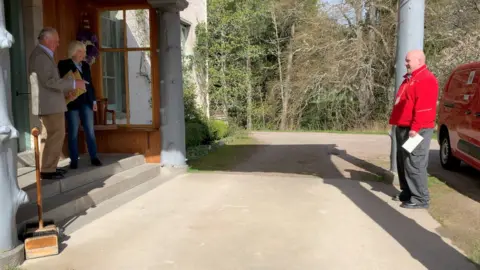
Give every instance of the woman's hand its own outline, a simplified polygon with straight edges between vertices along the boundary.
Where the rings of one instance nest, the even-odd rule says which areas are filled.
[[[93,105],[93,111],[96,112],[97,112],[97,108],[98,110],[97,105],[95,102]]]
[[[76,95],[76,91],[75,90],[71,90],[66,93],[66,97],[71,100],[72,100],[74,99]]]

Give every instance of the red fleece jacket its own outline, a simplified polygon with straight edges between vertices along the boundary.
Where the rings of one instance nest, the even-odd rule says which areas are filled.
[[[397,94],[394,107],[390,119],[389,124],[401,127],[408,127],[412,130],[417,132],[425,128],[435,128],[436,113],[438,96],[438,83],[436,77],[428,69],[426,65],[425,65],[414,71],[411,75],[404,75],[405,79],[401,85]]]

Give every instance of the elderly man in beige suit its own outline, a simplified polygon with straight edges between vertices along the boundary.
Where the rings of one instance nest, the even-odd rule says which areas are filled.
[[[29,63],[29,69],[32,97],[32,113],[38,116],[42,125],[40,137],[40,170],[42,179],[60,179],[64,177],[63,172],[57,169],[57,166],[61,153],[65,135],[65,123],[64,114],[67,109],[66,107],[65,96],[73,94],[74,88],[81,88],[85,89],[85,82],[81,80],[61,79],[54,58],[54,53],[59,45],[59,39],[58,32],[53,28],[43,28],[38,36],[39,44],[33,51],[30,56]]]

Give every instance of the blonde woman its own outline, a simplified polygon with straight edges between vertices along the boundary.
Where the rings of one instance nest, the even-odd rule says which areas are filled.
[[[94,167],[103,165],[97,156],[97,149],[94,128],[94,121],[93,112],[97,110],[95,91],[93,87],[91,73],[89,64],[84,61],[86,54],[86,47],[81,41],[73,41],[69,44],[68,53],[69,59],[59,61],[58,67],[61,78],[69,72],[79,71],[83,80],[87,82],[86,87],[87,91],[71,102],[67,106],[67,111],[65,114],[67,122],[68,136],[68,143],[69,155],[71,160],[70,169],[77,169],[79,156],[78,149],[78,130],[81,121],[85,133],[85,137],[90,158],[91,163]]]

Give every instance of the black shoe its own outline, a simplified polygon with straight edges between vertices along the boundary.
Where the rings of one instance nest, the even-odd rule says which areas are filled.
[[[428,209],[429,207],[429,205],[427,204],[422,204],[416,203],[409,201],[405,202],[403,202],[400,206],[400,207],[408,209]]]
[[[63,179],[64,177],[64,175],[60,173],[56,172],[52,173],[41,173],[41,178],[43,179],[56,180]]]
[[[59,168],[58,169],[57,167],[56,172],[62,174],[66,174],[67,172],[67,170]]]
[[[91,164],[94,166],[102,166],[102,165],[101,161],[97,158],[95,158],[91,160]]]
[[[70,169],[75,169],[73,170],[78,169],[78,163],[74,162],[76,163],[70,163]]]
[[[401,193],[398,194],[392,197],[393,200],[396,201],[406,202],[410,201],[410,197],[408,197],[404,195]]]

